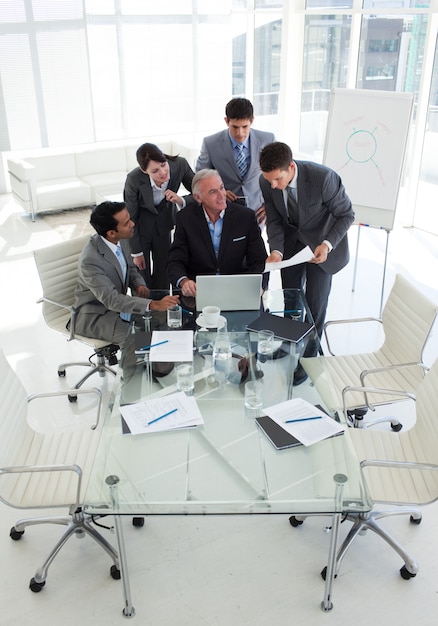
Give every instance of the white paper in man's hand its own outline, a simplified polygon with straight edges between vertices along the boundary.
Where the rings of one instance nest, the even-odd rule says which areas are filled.
[[[306,247],[289,259],[278,262],[266,262],[264,272],[268,272],[288,267],[310,261],[314,256],[313,252],[309,246]]]

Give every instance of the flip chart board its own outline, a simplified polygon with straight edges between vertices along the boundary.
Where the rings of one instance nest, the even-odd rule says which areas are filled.
[[[413,94],[373,90],[337,89],[332,90],[323,161],[340,175],[346,190],[352,202],[356,216],[355,223],[390,230],[393,226],[411,118],[413,99]]]

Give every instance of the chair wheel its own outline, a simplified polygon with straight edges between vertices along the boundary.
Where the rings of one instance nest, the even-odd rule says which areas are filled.
[[[65,369],[63,370],[58,370],[58,377],[64,377],[66,376],[66,372]]]
[[[145,522],[144,518],[142,517],[133,517],[132,520],[132,525],[135,527],[143,527]]]
[[[36,582],[34,577],[30,580],[29,587],[33,592],[37,593],[41,591],[45,585],[45,581],[43,581],[40,583]]]
[[[396,423],[396,424],[391,423],[391,429],[395,432],[399,432],[403,427],[404,426],[400,423]]]
[[[291,516],[289,519],[289,523],[290,523],[292,527],[297,527],[303,524],[304,520],[300,520],[295,517],[296,516]]]
[[[325,566],[321,572],[321,576],[325,582],[326,579],[327,571],[327,566]],[[335,573],[334,578],[337,578],[337,574],[336,575]]]
[[[413,524],[419,525],[421,522],[422,521],[422,517],[416,518],[414,518],[411,514],[410,518],[410,522]]]
[[[111,577],[115,580],[119,580],[121,578],[121,574],[120,570],[116,565],[112,565],[110,569],[110,573]]]
[[[404,564],[400,570],[400,574],[403,579],[408,580],[416,576],[416,574],[412,574],[406,567]]]
[[[12,527],[10,531],[10,536],[13,540],[17,541],[21,539],[24,534],[24,530],[22,531],[18,531],[14,528],[16,527]]]
[[[68,399],[70,403],[76,402],[77,401],[77,397],[76,395],[72,395],[68,394]]]

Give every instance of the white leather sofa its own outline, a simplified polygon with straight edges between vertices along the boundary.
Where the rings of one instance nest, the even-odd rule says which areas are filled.
[[[96,193],[100,195],[122,193],[127,173],[137,166],[136,150],[146,139],[136,139],[125,142],[104,142],[60,149],[44,149],[21,156],[10,155],[7,161],[11,190],[14,198],[32,217],[33,222],[37,213],[91,206],[96,203]],[[149,138],[146,140],[157,144],[163,152],[173,155],[178,154],[186,158],[193,168],[198,151],[173,141],[156,138]]]

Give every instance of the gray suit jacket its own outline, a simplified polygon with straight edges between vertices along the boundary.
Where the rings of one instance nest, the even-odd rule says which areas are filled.
[[[325,238],[333,245],[333,249],[329,254],[326,261],[318,266],[326,273],[335,274],[349,262],[349,254],[347,232],[354,220],[354,213],[348,196],[337,173],[325,166],[316,163],[304,161],[295,161],[298,168],[297,193],[298,201],[298,224],[292,225],[289,220],[282,190],[272,189],[270,184],[261,175],[260,183],[265,201],[268,240],[271,252],[277,250],[284,254],[284,260],[290,257],[308,244],[313,251]]]
[[[259,163],[259,153],[264,146],[276,140],[272,133],[251,129],[250,134],[250,166],[243,180],[236,164],[228,128],[215,134],[204,138],[196,165],[196,171],[205,168],[216,169],[222,178],[225,188],[240,196],[248,196],[247,206],[255,211],[264,203],[259,183],[260,172]]]
[[[79,257],[79,266],[78,283],[75,294],[74,308],[78,309],[75,327],[76,332],[88,336],[95,337],[91,330],[101,316],[109,311],[142,314],[146,309],[151,300],[126,295],[129,287],[133,290],[145,283],[133,262],[128,249],[128,240],[120,241],[127,263],[127,272],[125,282],[123,279],[121,267],[115,255],[97,233],[90,238]],[[107,330],[110,335],[112,328],[101,329],[100,337],[105,337]]]

